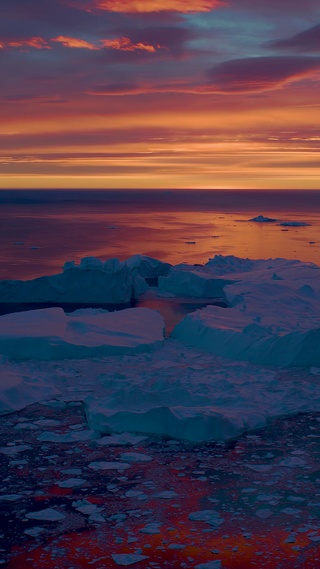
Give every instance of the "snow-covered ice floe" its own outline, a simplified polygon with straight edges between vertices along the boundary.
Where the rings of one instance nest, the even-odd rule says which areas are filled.
[[[114,312],[91,309],[77,311],[71,314],[65,314],[61,308],[55,307],[10,314],[0,317],[0,353],[14,360],[32,359],[45,360],[68,358],[82,358],[114,354],[135,353],[160,347],[163,341],[164,322],[160,313],[146,308],[135,308]]]
[[[159,276],[162,292],[170,281],[171,292],[186,297],[188,293],[200,298],[219,290],[229,308],[210,305],[187,316],[176,327],[171,338],[163,340],[163,319],[156,311],[140,308],[111,313],[99,310],[84,310],[68,315],[58,308],[6,315],[0,318],[0,353],[11,360],[2,359],[0,375],[12,379],[13,390],[9,392],[0,387],[1,412],[7,412],[47,397],[56,397],[63,401],[84,401],[89,429],[86,433],[95,440],[99,434],[126,433],[156,434],[194,442],[234,439],[246,431],[264,427],[271,418],[302,412],[320,411],[320,386],[317,375],[320,364],[320,268],[313,264],[281,259],[255,260],[217,256],[203,266],[181,265],[170,269],[168,276]],[[38,434],[49,444],[58,438],[59,433],[48,436],[46,432]],[[55,358],[77,358],[77,362],[67,361],[49,361]],[[40,386],[38,399],[34,388],[29,389],[32,381]],[[48,388],[59,391],[60,395],[44,391]],[[32,362],[20,362],[24,358],[35,358]],[[105,435],[100,444],[109,445]]]
[[[224,286],[224,295],[229,307],[225,309],[215,306],[208,306],[194,313],[188,315],[174,329],[172,335],[193,345],[202,347],[217,355],[236,360],[245,360],[264,365],[301,366],[316,366],[320,364],[320,268],[312,263],[304,263],[279,259],[263,261],[253,261],[229,257],[216,257],[203,268],[207,272],[220,277],[223,267],[228,275],[232,274],[234,282]]]

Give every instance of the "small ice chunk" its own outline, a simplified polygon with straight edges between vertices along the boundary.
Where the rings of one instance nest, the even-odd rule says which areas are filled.
[[[62,488],[72,488],[76,487],[81,486],[86,483],[86,480],[78,478],[71,478],[66,480],[58,482],[58,486]]]
[[[257,465],[249,464],[244,465],[251,470],[258,472],[268,472],[272,469],[272,465],[266,464],[255,464]]]
[[[100,512],[102,512],[104,508],[103,507],[99,507],[95,504],[93,504],[86,500],[80,500],[72,502],[72,507],[73,507],[78,511],[83,514],[91,516],[100,515]]]
[[[27,513],[25,517],[29,519],[43,520],[48,521],[59,521],[65,518],[65,515],[52,508],[47,508],[39,511]]]
[[[0,447],[0,453],[9,456],[15,456],[13,455],[20,453],[18,452],[23,452],[29,449],[31,449],[31,446],[29,445],[13,445],[15,446]]]
[[[87,466],[93,470],[124,470],[128,468],[130,468],[130,464],[124,462],[100,461],[94,461]]]
[[[195,512],[189,514],[188,519],[194,521],[201,521],[206,522],[213,526],[220,526],[223,522],[224,521],[220,516],[219,512],[215,510],[204,510]]]
[[[124,433],[115,434],[102,437],[101,439],[97,440],[97,444],[103,446],[133,446],[147,439],[147,437],[124,432]]]
[[[55,433],[50,431],[46,431],[40,434],[37,438],[37,440],[44,442],[59,443],[80,442],[84,441],[88,441],[96,439],[100,435],[96,431],[92,430],[85,430],[81,431],[73,431],[65,434]]]
[[[281,510],[282,512],[287,514],[289,515],[293,515],[295,516],[301,513],[301,509],[290,507],[288,507]]]
[[[306,461],[303,459],[296,456],[290,456],[292,457],[287,457],[279,462],[279,466],[293,468],[302,468],[306,465]]]
[[[121,456],[121,460],[123,460],[129,462],[148,462],[152,460],[152,459],[153,458],[148,455],[140,453],[122,453]]]
[[[142,533],[151,534],[149,535],[157,534],[161,533],[161,532],[160,528],[161,524],[157,522],[153,522],[148,524],[147,524],[142,528],[139,531]]]
[[[195,569],[220,569],[222,568],[221,561],[219,560],[214,560],[206,563],[202,563],[195,566]]]
[[[0,501],[7,501],[11,502],[19,500],[23,498],[24,496],[20,494],[3,494],[5,495],[0,495]]]
[[[45,529],[45,528],[38,526],[34,526],[36,527],[26,529],[24,532],[24,533],[33,537],[37,537],[46,530]]]
[[[127,554],[112,554],[112,558],[116,564],[123,566],[127,566],[135,564],[145,560],[149,558],[149,557],[144,555],[125,553]]]
[[[154,495],[155,498],[164,499],[173,499],[177,497],[178,497],[178,495],[175,491],[171,490],[166,491],[160,492]]]
[[[264,508],[266,509],[259,509],[255,511],[256,516],[260,518],[261,519],[266,519],[272,515],[273,513],[274,512],[270,509]]]

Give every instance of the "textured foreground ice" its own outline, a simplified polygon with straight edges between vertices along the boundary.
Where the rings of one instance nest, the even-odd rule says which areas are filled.
[[[11,362],[4,359],[0,372],[6,379],[6,387],[1,389],[2,412],[21,408],[37,399],[35,386],[39,386],[38,401],[50,396],[65,401],[85,401],[89,429],[82,436],[96,437],[114,432],[151,433],[192,441],[225,440],[252,429],[264,427],[271,418],[310,411],[320,411],[320,268],[312,264],[280,259],[263,261],[217,256],[202,267],[185,265],[171,268],[168,276],[159,276],[161,291],[186,296],[192,292],[197,297],[218,291],[229,307],[208,306],[189,315],[174,329],[174,337],[162,341],[162,319],[158,312],[145,309],[133,309],[117,313],[105,313],[98,311],[83,311],[67,316],[58,309],[5,316],[0,319],[0,353],[11,357]],[[56,441],[59,434],[43,434],[39,440]],[[74,442],[81,432],[64,435],[65,442]],[[21,362],[22,357],[30,357],[30,348],[35,360]],[[63,356],[78,359],[49,360]],[[126,336],[128,324],[133,335]],[[109,325],[113,317],[118,327]],[[43,327],[51,326],[50,335]],[[55,396],[49,389],[59,391]],[[25,332],[21,327],[25,318]]]

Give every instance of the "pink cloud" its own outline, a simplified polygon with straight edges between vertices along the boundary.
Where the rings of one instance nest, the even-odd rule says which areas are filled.
[[[129,38],[125,37],[115,39],[111,40],[101,40],[102,45],[103,47],[121,51],[127,51],[131,52],[136,51],[145,51],[151,53],[155,53],[159,49],[163,49],[165,46],[157,45],[155,46],[145,42],[141,42],[133,43]]]
[[[150,53],[154,53],[158,50],[167,48],[159,44],[153,45],[151,43],[144,41],[133,42],[130,38],[126,37],[99,40],[93,43],[82,39],[60,35],[50,40],[51,42],[58,43],[67,48],[72,49],[85,49],[94,51],[98,51],[108,49],[127,52],[142,51]],[[34,37],[29,39],[0,42],[0,49],[17,48],[53,49],[46,40],[40,37]]]
[[[51,48],[47,41],[40,37],[35,36],[28,39],[24,39],[14,40],[4,42],[0,42],[0,49],[15,48],[23,48],[46,49],[51,49]]]
[[[100,48],[96,45],[92,43],[80,39],[63,36],[59,36],[51,39],[51,41],[59,43],[61,43],[64,47],[76,49],[80,49],[99,50]]]

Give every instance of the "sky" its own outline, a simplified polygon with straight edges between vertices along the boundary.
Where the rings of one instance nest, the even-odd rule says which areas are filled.
[[[110,188],[293,189],[320,189],[320,1],[314,0],[0,0],[0,188]]]

